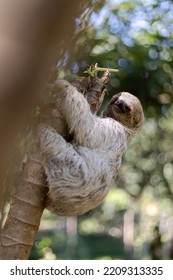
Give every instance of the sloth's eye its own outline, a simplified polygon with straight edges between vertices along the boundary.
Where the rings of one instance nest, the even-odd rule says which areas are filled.
[[[122,100],[118,100],[117,99],[116,104],[123,113],[126,113],[130,112],[130,107]]]
[[[115,95],[111,102],[112,105],[118,100],[121,95],[121,93],[120,93],[116,95]]]

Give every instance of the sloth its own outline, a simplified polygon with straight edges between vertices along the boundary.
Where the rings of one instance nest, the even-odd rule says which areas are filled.
[[[142,126],[144,119],[143,110],[140,102],[138,98],[127,92],[122,92],[112,97],[105,110],[102,118],[92,114],[89,104],[82,94],[73,86],[65,80],[59,80],[56,84],[57,92],[55,105],[62,114],[67,124],[69,132],[73,136],[73,140],[70,144],[53,128],[46,124],[40,124],[38,131],[40,150],[49,189],[49,198],[46,203],[48,206],[50,201],[52,211],[59,215],[68,216],[80,215],[98,206],[102,201],[108,192],[117,175],[121,164],[122,156],[126,149],[128,144]]]

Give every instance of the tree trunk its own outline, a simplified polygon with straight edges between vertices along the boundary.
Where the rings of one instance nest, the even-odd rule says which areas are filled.
[[[82,5],[87,1],[73,0],[74,1],[63,0],[31,0],[27,1],[19,0],[0,0],[0,135],[0,193],[0,213],[7,198],[10,183],[5,187],[3,183],[6,171],[9,166],[8,156],[11,156],[11,150],[15,151],[15,145],[16,137],[21,129],[22,124],[26,128],[26,121],[30,118],[29,113],[33,105],[37,104],[38,94],[45,85],[49,75],[51,67],[59,60],[62,53],[62,40],[66,39],[64,49],[69,45],[73,36],[75,28],[75,18],[80,15]]]
[[[21,182],[17,192],[13,199],[7,219],[4,227],[2,232],[1,239],[2,244],[0,249],[0,259],[27,259],[29,255],[31,249],[39,226],[41,217],[44,209],[44,200],[47,193],[48,189],[44,184],[45,179],[44,174],[44,170],[42,165],[40,161],[40,157],[38,151],[37,146],[35,146],[34,152],[30,155],[28,159],[22,175]]]
[[[8,216],[1,235],[0,259],[26,259],[28,258],[35,239],[35,236],[39,227],[41,218],[44,208],[44,203],[47,197],[48,188],[46,185],[46,178],[43,166],[39,152],[39,140],[37,138],[32,152],[29,156],[26,164],[24,168],[18,190],[13,199]],[[100,79],[93,77],[80,78],[73,83],[84,94],[90,105],[93,112],[98,110],[104,98],[105,93],[104,89],[109,79],[105,75]],[[70,140],[65,120],[60,112],[56,108],[55,104],[51,104],[42,112],[41,121],[50,125],[67,140]],[[48,206],[48,209],[53,210],[53,208]]]

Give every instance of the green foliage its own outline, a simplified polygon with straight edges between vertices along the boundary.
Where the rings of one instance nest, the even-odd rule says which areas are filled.
[[[173,92],[172,82],[173,32],[172,19],[171,13],[173,9],[173,5],[171,1],[118,1],[108,0],[104,6],[96,12],[93,12],[90,17],[90,22],[94,26],[86,28],[86,32],[75,38],[78,49],[72,51],[72,58],[78,58],[73,61],[72,71],[78,73],[80,68],[80,75],[88,63],[89,64],[97,62],[100,67],[119,68],[121,73],[112,75],[111,85],[109,89],[110,95],[120,90],[128,90],[139,96],[143,103],[147,115],[155,116],[156,112],[164,114],[168,106],[172,100],[172,90]],[[82,48],[82,52],[79,52],[79,48]],[[72,59],[69,61],[72,63]]]

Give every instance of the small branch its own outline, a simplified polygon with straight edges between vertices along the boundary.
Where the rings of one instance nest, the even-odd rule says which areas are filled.
[[[119,72],[119,70],[118,69],[106,68],[100,68],[99,66],[98,71],[100,71],[107,72],[105,71],[109,70],[109,72]]]

